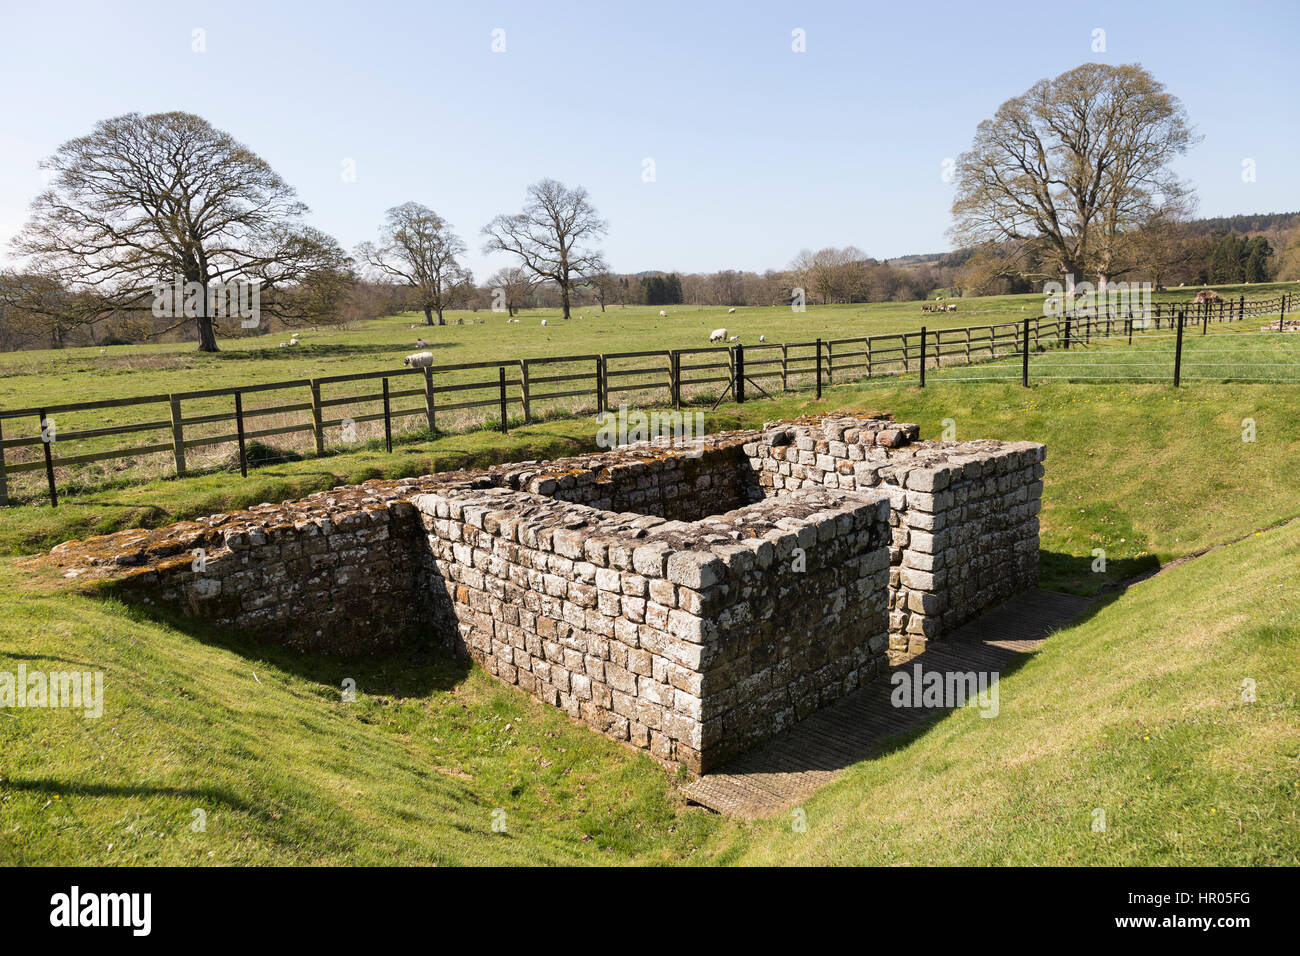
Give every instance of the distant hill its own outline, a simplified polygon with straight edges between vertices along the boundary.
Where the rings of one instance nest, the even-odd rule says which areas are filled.
[[[1300,211],[1283,213],[1240,214],[1231,216],[1195,219],[1187,221],[1187,228],[1192,235],[1201,236],[1221,231],[1237,233],[1249,236],[1265,233],[1288,233],[1300,227]],[[959,249],[951,252],[914,254],[884,260],[888,265],[904,268],[914,268],[922,265],[941,266],[958,266],[965,262],[973,250]]]

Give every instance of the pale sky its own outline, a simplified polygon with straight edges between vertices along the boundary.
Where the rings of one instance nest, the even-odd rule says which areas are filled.
[[[0,160],[0,236],[6,247],[43,183],[36,163],[100,119],[128,112],[187,111],[200,114],[266,158],[312,209],[308,222],[336,236],[347,249],[374,236],[387,207],[415,200],[442,214],[472,247],[468,262],[480,280],[508,259],[482,255],[480,229],[492,216],[520,208],[527,184],[546,176],[585,186],[611,229],[603,247],[614,270],[702,270],[783,268],[800,248],[853,244],[877,258],[946,250],[952,187],[942,176],[944,162],[969,146],[976,124],[1038,80],[1088,62],[1141,63],[1182,100],[1204,140],[1176,168],[1198,189],[1201,216],[1300,210],[1300,124],[1295,53],[1300,3],[1286,2],[1050,3],[508,3],[359,3],[1,2],[0,86],[5,92]],[[1243,182],[1242,161],[1254,160],[1255,181]]]

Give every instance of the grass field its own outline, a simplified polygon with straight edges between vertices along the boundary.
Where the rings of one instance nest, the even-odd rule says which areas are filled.
[[[725,327],[752,347],[763,334],[769,343],[831,339],[1017,321],[1042,309],[1040,294],[956,300],[957,313],[922,313],[918,302],[811,307],[803,314],[783,308],[741,308],[732,316],[722,307],[670,307],[668,319],[659,318],[657,307],[578,309],[567,323],[553,310],[528,311],[515,325],[496,312],[449,313],[450,326],[428,328],[413,313],[369,322],[352,329],[304,332],[301,346],[279,348],[287,332],[225,341],[219,354],[200,354],[189,344],[118,346],[0,354],[0,410],[103,400],[399,369],[402,357],[414,350],[417,336],[423,336],[439,365],[704,346],[712,328]],[[164,403],[53,414],[60,437],[111,427],[150,425],[133,433],[60,439],[57,458],[139,446],[171,446],[169,407]],[[67,495],[173,473],[176,466],[169,450],[142,455],[55,468],[58,485]],[[0,423],[6,440],[26,436],[32,443],[5,451],[8,464],[28,463],[35,469],[9,476],[9,495],[16,500],[32,500],[46,493],[37,415]],[[269,437],[256,451],[257,460],[281,460],[315,451],[310,432]],[[238,459],[233,441],[191,450],[187,456],[190,470],[233,469]],[[245,412],[304,402],[310,397],[306,387],[246,395]],[[453,432],[478,427],[497,416],[494,408],[445,412],[438,420],[440,430]],[[533,417],[546,418],[594,407],[594,396],[534,402]],[[183,413],[188,419],[232,413],[231,398],[187,400]],[[1226,297],[1262,298],[1300,288],[1294,284],[1220,287]],[[300,409],[256,418],[258,429],[307,424],[310,412]],[[325,400],[379,391],[378,381],[324,386]],[[325,418],[339,419],[378,412],[379,404],[372,402],[334,405]],[[495,379],[495,371],[464,371],[438,374],[442,385]],[[231,423],[213,422],[186,427],[189,439],[232,434]],[[355,435],[361,444],[383,437],[381,422],[360,422]],[[439,397],[440,402],[493,399],[494,387]],[[592,374],[592,362],[547,368],[546,374]],[[665,371],[617,379],[617,384],[629,385],[667,380]],[[663,389],[653,393],[623,393],[617,397],[635,403],[664,401]],[[425,427],[423,413],[395,420],[397,433]],[[1156,302],[1189,302],[1195,289],[1162,292]],[[422,396],[395,398],[393,410],[424,409]],[[327,447],[346,448],[340,426],[326,428]],[[712,402],[722,385],[694,389],[694,400]],[[1158,379],[1164,357],[1155,354],[1152,364],[1136,371]],[[1014,376],[1015,370],[1007,365],[974,376]],[[413,387],[413,378],[393,379],[394,390]],[[580,386],[544,385],[540,391],[561,391]],[[520,393],[517,384],[508,388],[513,403]],[[809,374],[794,384],[810,385]]]
[[[947,369],[922,389],[903,381],[831,387],[819,403],[805,393],[720,408],[705,418],[710,431],[841,408],[892,413],[936,438],[947,425],[958,438],[1033,439],[1048,444],[1040,552],[1045,587],[1103,596],[1095,611],[1001,681],[998,719],[958,710],[848,773],[805,803],[808,832],[794,834],[786,817],[745,825],[683,804],[673,774],[471,668],[430,651],[352,663],[316,660],[220,637],[193,623],[149,616],[10,557],[0,559],[0,668],[103,670],[106,715],[94,721],[62,710],[0,709],[0,863],[533,863],[881,863],[1294,864],[1300,861],[1300,703],[1300,608],[1294,570],[1300,539],[1294,465],[1300,453],[1300,420],[1290,386],[1199,383],[1193,388],[1048,381],[1029,391],[1005,382],[955,382]],[[0,512],[0,554],[20,555],[92,533],[172,521],[360,480],[590,450],[595,444],[595,420],[576,416],[512,429],[441,437],[269,466],[242,480],[224,473],[148,482]],[[1121,581],[1214,548],[1125,591]],[[339,702],[342,678],[357,680],[358,703]],[[1106,833],[1090,829],[1096,808],[1107,811]],[[1254,704],[1240,698],[1247,677],[1259,686]],[[1106,551],[1106,571],[1092,571],[1097,548]],[[194,810],[206,812],[206,828],[196,832]]]
[[[805,803],[808,832],[795,834],[785,817],[744,825],[683,804],[673,774],[472,669],[431,653],[344,664],[243,645],[79,591],[58,577],[0,561],[0,646],[5,667],[103,669],[106,715],[94,721],[66,711],[0,711],[0,863],[119,863],[885,863],[1294,864],[1300,860],[1300,717],[1295,690],[1300,674],[1300,609],[1294,575],[1300,524],[1291,524],[1223,547],[1114,596],[1001,682],[998,719],[960,710],[851,771]],[[1278,393],[1262,385],[1241,405],[1263,415],[1261,455],[1248,465],[1201,402],[1103,386],[1058,386],[1051,412],[1089,425],[1038,436],[1049,442],[1043,559],[1060,574],[1088,575],[1077,559],[1095,542],[1140,550],[1165,540],[1181,553],[1215,544],[1300,512],[1300,502],[1284,492],[1299,437],[1287,414],[1266,415]],[[895,398],[920,421],[946,410],[974,434],[1008,433],[1043,409],[1012,406],[1001,386],[953,386],[949,404],[899,391]],[[1145,490],[1111,461],[1147,459]],[[337,688],[345,675],[357,680],[359,701],[342,705]],[[1211,445],[1224,450],[1225,467],[1206,470]],[[1256,703],[1239,699],[1246,677],[1259,684]],[[1095,808],[1108,811],[1107,832],[1090,830]],[[1162,447],[1159,433],[1184,435],[1176,451]],[[206,830],[194,831],[195,809],[206,812]],[[1257,482],[1276,493],[1244,493]],[[1123,412],[1146,399],[1144,413]],[[493,832],[494,811],[507,832]]]

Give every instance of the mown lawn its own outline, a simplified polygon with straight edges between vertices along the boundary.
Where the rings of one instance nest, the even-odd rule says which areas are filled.
[[[0,563],[0,669],[103,670],[106,714],[96,721],[63,711],[0,709],[0,862],[132,863],[813,862],[1296,862],[1298,630],[1294,570],[1300,551],[1300,524],[1223,548],[1123,592],[1002,682],[999,719],[958,711],[888,755],[862,764],[806,804],[808,832],[795,835],[784,818],[746,826],[682,804],[671,773],[474,670],[429,652],[360,663],[317,661],[220,640],[196,627],[159,621],[7,559]],[[1014,386],[938,382],[928,386],[836,387],[819,404],[804,395],[723,407],[705,420],[710,431],[839,408],[888,411],[922,426],[922,435],[1042,440],[1049,446],[1041,536],[1044,585],[1083,593],[1300,515],[1293,474],[1300,438],[1291,391],[1283,386]],[[243,481],[226,475],[163,481],[43,507],[5,510],[0,541],[11,555],[95,530],[169,521],[365,478],[593,448],[593,419],[546,422],[502,436],[483,433],[268,468]],[[357,680],[358,703],[340,702],[343,678]],[[1258,682],[1257,703],[1238,701],[1245,678]],[[1107,833],[1090,830],[1095,808],[1107,811]],[[1095,548],[1106,549],[1106,572],[1092,572]],[[1255,442],[1242,441],[1245,418],[1255,419]],[[206,831],[192,831],[195,809],[207,813]],[[497,810],[504,812],[505,833],[491,830]]]
[[[923,389],[900,383],[829,388],[820,403],[804,393],[722,407],[704,417],[708,431],[757,426],[770,419],[842,409],[886,412],[921,425],[922,436],[1044,441],[1048,447],[1042,521],[1042,582],[1055,589],[1087,593],[1154,567],[1300,514],[1292,466],[1300,454],[1299,403],[1289,386],[1196,384],[1177,390],[1164,386],[1043,384],[1028,390],[1012,384],[962,384],[938,378]],[[242,479],[228,473],[159,481],[64,499],[56,510],[45,505],[0,509],[0,554],[31,553],[67,540],[134,526],[156,526],[264,501],[277,501],[368,478],[409,476],[501,461],[553,457],[596,449],[598,426],[594,418],[573,418],[512,429],[506,436],[485,431],[396,445],[392,456],[380,449],[265,467]],[[1105,571],[1093,571],[1097,548],[1105,551]]]
[[[983,719],[975,707],[963,708],[881,758],[861,763],[803,805],[807,832],[794,832],[791,817],[773,818],[753,828],[736,862],[748,864],[1297,865],[1300,861],[1300,595],[1295,573],[1300,547],[1300,523],[1247,539],[1161,574],[1101,606],[1086,620],[1053,636],[1039,653],[999,683],[999,716]],[[1254,682],[1254,702],[1243,700],[1247,680]],[[715,846],[730,848],[729,834],[719,832]]]
[[[513,323],[503,314],[488,311],[447,313],[451,325],[429,328],[413,313],[361,323],[350,329],[304,330],[300,346],[279,348],[289,335],[283,331],[222,341],[218,354],[199,354],[190,343],[151,344],[0,353],[0,411],[154,395],[159,401],[115,407],[52,412],[55,459],[135,448],[156,449],[139,455],[55,466],[57,483],[67,494],[175,473],[168,394],[397,370],[422,336],[438,367],[479,362],[510,362],[509,378],[519,377],[519,360],[706,346],[711,329],[724,327],[744,344],[811,343],[816,337],[829,340],[1017,321],[1043,310],[1041,294],[959,299],[952,313],[922,313],[918,302],[812,306],[802,314],[785,307],[741,307],[729,315],[726,307],[670,306],[662,318],[657,307],[578,308],[566,323],[555,310],[529,310]],[[244,395],[247,430],[299,428],[270,438],[272,457],[313,453],[309,410],[297,407],[311,400],[307,384]],[[229,439],[188,449],[191,470],[234,465],[233,423],[219,419],[233,414],[233,397],[221,395],[183,401],[186,440]],[[0,421],[4,441],[19,443],[6,449],[10,497],[28,502],[45,495],[40,416],[32,410],[22,417]],[[582,362],[537,367],[531,414],[542,419],[594,407],[594,364]],[[437,402],[449,408],[438,417],[439,428],[458,432],[496,416],[495,406],[456,410],[455,404],[495,399],[496,369],[437,371],[436,387],[484,386],[438,394]],[[665,400],[666,358],[611,359],[614,386],[657,386],[649,391],[624,391],[616,397],[633,403]],[[326,422],[380,413],[378,380],[322,385]],[[425,424],[422,395],[394,397],[394,427],[399,433]],[[1294,284],[1220,287],[1224,297],[1264,298],[1300,288]],[[337,449],[352,441],[339,425],[326,425],[322,440]],[[508,384],[511,417],[522,418],[521,386]],[[687,388],[688,396],[711,403],[721,385]],[[381,422],[358,422],[360,441],[382,436]],[[1161,292],[1155,302],[1187,302],[1196,289]],[[420,386],[414,378],[392,378],[393,392]],[[544,394],[585,389],[592,394],[545,400]],[[586,375],[587,380],[547,384],[547,376]],[[791,350],[792,373],[811,350]],[[781,353],[750,351],[751,364]],[[806,362],[799,386],[811,386],[811,365]],[[709,378],[717,372],[687,372],[686,378]],[[721,361],[717,355],[693,362]]]
[[[189,626],[184,630],[1,561],[0,663],[6,669],[103,670],[104,716],[35,709],[0,710],[0,864],[155,864],[629,863],[1294,864],[1300,861],[1300,605],[1293,573],[1300,550],[1300,523],[1211,552],[1112,597],[1083,622],[1054,635],[1039,654],[1000,680],[998,717],[985,720],[973,708],[955,711],[880,757],[861,763],[803,804],[804,833],[784,814],[751,825],[683,805],[672,774],[474,669],[429,652],[366,662],[312,661],[264,649],[226,645]],[[357,680],[357,703],[340,701],[345,676]],[[1241,699],[1246,680],[1255,681],[1255,701]],[[1105,813],[1105,832],[1092,830],[1098,809]]]

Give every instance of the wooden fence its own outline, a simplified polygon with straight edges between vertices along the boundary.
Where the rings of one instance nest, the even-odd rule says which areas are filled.
[[[558,403],[568,412],[591,407],[604,412],[633,392],[646,402],[667,402],[678,408],[704,395],[715,397],[714,407],[730,394],[738,402],[757,395],[825,386],[913,372],[943,365],[979,362],[1029,351],[1082,344],[1146,329],[1235,321],[1277,313],[1280,319],[1296,303],[1284,296],[1248,302],[1244,299],[1199,305],[1158,304],[1144,313],[1060,318],[1041,316],[1009,323],[794,343],[699,347],[490,361],[330,376],[245,386],[0,410],[0,504],[8,504],[10,476],[43,471],[51,504],[58,505],[55,468],[171,453],[176,476],[187,475],[187,451],[225,444],[236,445],[240,473],[248,474],[248,442],[295,433],[312,434],[315,454],[325,455],[327,430],[368,422],[383,422],[385,445],[391,451],[394,422],[417,417],[429,432],[437,431],[438,414],[488,409],[504,432],[513,413],[529,424]],[[144,421],[60,431],[53,415],[131,407],[147,411]],[[148,433],[155,439],[144,444],[55,456],[69,442]],[[7,450],[37,448],[41,451],[24,461],[6,461]],[[301,415],[302,421],[268,425],[265,419]],[[339,385],[366,386],[356,394],[336,394]],[[341,416],[342,409],[361,405],[375,410]],[[216,429],[216,434],[195,434],[200,425]],[[271,404],[247,405],[249,397],[269,400]],[[14,436],[26,424],[35,431]]]

